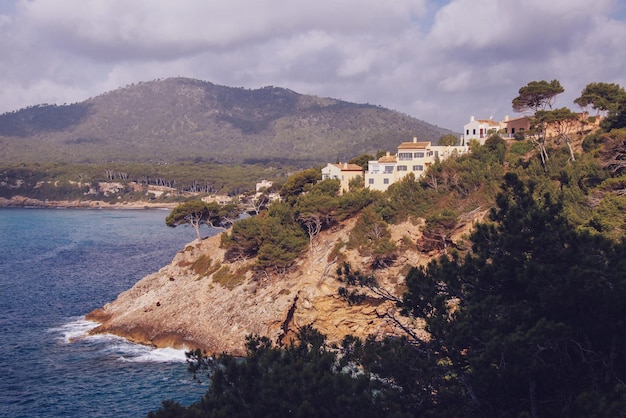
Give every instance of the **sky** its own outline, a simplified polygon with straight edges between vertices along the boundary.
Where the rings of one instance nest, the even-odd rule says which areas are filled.
[[[300,93],[383,106],[459,133],[471,117],[500,119],[515,116],[510,102],[529,81],[558,79],[565,90],[555,105],[578,110],[573,101],[590,82],[608,82],[626,86],[626,0],[283,0],[0,0],[0,113],[42,103],[56,104],[75,103],[133,83],[171,77],[190,77],[221,85],[254,89],[269,86],[284,87]]]

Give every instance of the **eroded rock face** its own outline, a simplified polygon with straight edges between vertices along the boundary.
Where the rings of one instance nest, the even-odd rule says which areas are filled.
[[[117,334],[139,343],[165,347],[201,348],[211,354],[225,352],[237,355],[244,354],[246,336],[252,334],[267,336],[277,344],[288,343],[300,326],[311,325],[327,336],[328,343],[340,342],[346,334],[364,337],[369,335],[384,336],[402,333],[388,316],[395,315],[397,309],[393,301],[370,297],[363,303],[351,306],[338,295],[338,288],[345,285],[336,278],[337,261],[328,259],[337,240],[348,241],[348,234],[355,222],[351,220],[332,231],[323,232],[316,238],[312,251],[308,251],[289,274],[281,276],[255,275],[247,267],[253,260],[224,263],[224,250],[219,248],[220,236],[215,236],[189,245],[175,256],[172,262],[157,272],[142,279],[132,288],[120,294],[116,300],[88,314],[87,319],[101,323],[93,332]],[[378,283],[393,295],[401,296],[408,267],[426,263],[430,260],[410,248],[402,252],[395,266],[375,272]],[[393,239],[399,242],[404,237],[415,239],[420,235],[419,224],[407,223],[390,226]],[[341,255],[357,269],[365,270],[366,260],[354,251],[346,251]],[[422,334],[420,323],[408,323],[406,318],[395,316]]]

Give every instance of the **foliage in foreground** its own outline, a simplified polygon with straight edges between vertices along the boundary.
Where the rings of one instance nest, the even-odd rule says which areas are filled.
[[[212,364],[211,387],[202,400],[186,408],[168,401],[152,417],[181,416],[345,416],[351,414],[369,416],[480,417],[537,417],[542,416],[583,417],[626,416],[626,277],[626,240],[616,241],[572,227],[564,214],[561,196],[547,193],[537,200],[533,183],[520,180],[516,174],[508,173],[488,223],[478,225],[471,237],[473,251],[464,257],[457,255],[445,256],[423,268],[413,268],[407,276],[407,291],[401,304],[403,315],[425,318],[431,337],[427,342],[410,336],[378,342],[347,337],[337,352],[323,346],[323,337],[306,327],[300,337],[301,343],[274,349],[266,338],[250,338],[247,357],[243,359],[221,356]]]
[[[570,417],[607,416],[625,416],[626,406],[626,303],[626,241],[616,243],[601,236],[576,231],[563,215],[561,203],[547,194],[539,201],[533,195],[533,185],[524,183],[512,174],[507,174],[504,187],[490,216],[493,223],[478,225],[472,236],[473,253],[465,258],[445,257],[423,269],[412,269],[407,278],[408,291],[404,299],[404,314],[425,318],[432,337],[427,348],[443,366],[442,373],[447,377],[435,390],[440,396],[462,400],[461,412],[466,416],[566,416]]]
[[[285,416],[306,417],[376,417],[393,416],[398,417],[411,416],[399,410],[398,389],[384,384],[369,373],[359,370],[324,345],[325,337],[308,326],[299,331],[298,342],[283,348],[272,347],[271,341],[263,337],[249,337],[247,344],[247,356],[242,359],[223,354],[214,360],[204,358],[197,353],[191,355],[197,362],[190,367],[196,372],[204,368],[210,369],[211,385],[204,397],[198,402],[186,408],[174,402],[164,402],[159,410],[148,415],[152,418],[175,417],[281,417]]]

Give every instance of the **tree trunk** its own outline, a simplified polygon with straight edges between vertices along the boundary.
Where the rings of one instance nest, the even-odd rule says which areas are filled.
[[[537,417],[538,415],[537,409],[536,388],[536,382],[534,378],[531,378],[529,384],[529,393],[531,408],[531,416],[533,417]]]

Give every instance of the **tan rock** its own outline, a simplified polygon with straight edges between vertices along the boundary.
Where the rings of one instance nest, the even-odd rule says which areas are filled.
[[[312,251],[308,251],[297,264],[297,269],[284,276],[253,277],[252,270],[243,268],[254,261],[224,263],[224,250],[219,248],[219,235],[189,245],[175,256],[172,262],[157,272],[144,277],[132,288],[120,294],[116,300],[88,314],[86,318],[101,323],[93,332],[117,334],[139,343],[163,347],[201,348],[211,354],[226,352],[237,355],[244,354],[246,336],[253,334],[266,336],[276,343],[288,343],[301,326],[311,325],[327,336],[328,343],[339,343],[346,335],[383,337],[392,334],[402,334],[401,330],[389,317],[394,317],[426,339],[421,322],[399,316],[394,302],[369,294],[364,303],[352,306],[338,296],[338,288],[345,285],[335,278],[337,264],[327,261],[335,243],[339,240],[348,241],[348,233],[354,225],[354,219],[331,231],[325,231],[316,238]],[[409,248],[400,255],[397,265],[375,273],[378,283],[393,295],[400,297],[403,291],[407,265],[425,264],[430,260]],[[227,287],[212,280],[214,268],[208,276],[194,272],[193,263],[201,257],[210,257],[212,265],[228,266],[232,272],[241,271],[246,273],[235,273],[237,283],[229,283]],[[393,240],[399,241],[407,237],[413,241],[420,236],[419,223],[407,222],[391,226]],[[344,250],[343,255],[355,269],[365,270],[364,259],[355,252]]]

